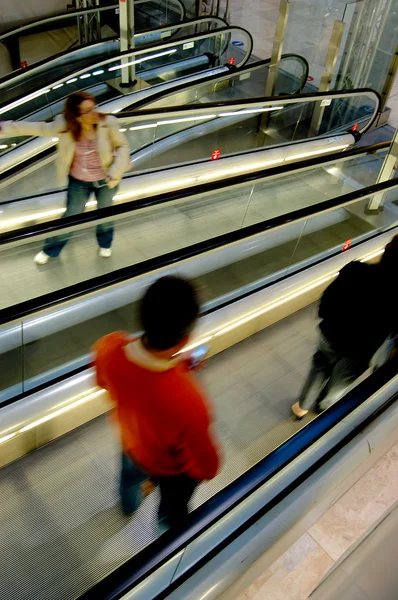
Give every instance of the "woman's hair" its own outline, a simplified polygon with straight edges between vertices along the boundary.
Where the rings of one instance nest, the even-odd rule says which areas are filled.
[[[94,97],[88,93],[83,91],[70,94],[67,99],[64,110],[64,116],[66,121],[67,129],[72,135],[75,141],[79,139],[81,132],[81,125],[77,118],[80,116],[80,106],[83,101],[88,100],[97,103]]]

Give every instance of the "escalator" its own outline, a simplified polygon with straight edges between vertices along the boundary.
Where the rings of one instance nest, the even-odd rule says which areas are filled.
[[[65,52],[80,48],[92,41],[117,39],[120,34],[118,7],[113,3],[102,4],[93,8],[74,10],[33,21],[3,32],[0,36],[0,45],[4,44],[9,53],[10,63],[13,73],[8,74],[11,78],[24,64],[23,68],[53,57],[61,52]],[[185,5],[179,0],[136,0],[134,4],[135,10],[135,32],[147,31],[146,41],[155,41],[148,30],[154,29],[166,25],[178,24],[186,19]],[[137,43],[144,43],[141,37]],[[6,56],[4,62],[8,62]]]
[[[150,228],[154,206],[148,206],[148,222],[134,218],[134,237],[125,216],[110,208],[129,263],[123,268],[88,279],[90,245],[86,240],[85,215],[75,222],[77,246],[68,258],[83,276],[81,281],[1,310],[0,342],[3,386],[14,384],[14,396],[2,397],[0,442],[3,465],[39,446],[49,444],[3,469],[0,485],[2,495],[0,536],[3,559],[1,584],[4,600],[28,597],[33,600],[84,598],[192,598],[212,576],[205,597],[216,598],[224,586],[215,580],[226,558],[215,568],[211,561],[228,550],[247,533],[253,541],[263,530],[257,523],[268,515],[273,524],[295,522],[277,508],[340,452],[345,452],[361,430],[386,415],[385,431],[396,428],[397,411],[393,401],[398,390],[396,359],[356,385],[342,400],[317,418],[312,412],[301,422],[292,421],[289,407],[297,395],[316,341],[316,301],[344,264],[354,259],[375,261],[398,228],[397,207],[398,183],[394,180],[347,192],[296,210],[286,210],[265,220],[251,212],[252,223],[226,224],[247,192],[252,201],[241,208],[246,216],[250,207],[257,212],[268,181],[258,176],[259,195],[255,198],[252,182],[240,177],[228,184],[230,202],[215,204],[214,193],[226,201],[226,189],[219,183],[201,189],[200,204],[185,206],[177,193],[174,202],[184,215],[184,223],[168,210],[163,227]],[[121,516],[118,505],[117,480],[120,449],[111,421],[101,415],[110,408],[100,390],[94,388],[88,353],[93,340],[115,329],[137,332],[136,304],[148,282],[167,272],[193,278],[201,288],[204,300],[202,315],[191,346],[206,342],[212,349],[208,367],[201,376],[214,399],[217,427],[225,453],[225,465],[215,480],[201,486],[193,504],[194,511],[184,530],[166,533],[158,540],[155,519],[158,496],[154,492],[130,521]],[[277,185],[290,185],[290,203],[301,188],[319,183],[318,197],[326,182],[321,183],[322,159],[317,158],[294,170],[294,181],[285,176]],[[132,241],[146,230],[158,254],[131,265]],[[8,241],[19,261],[25,248],[34,251],[34,230]],[[384,193],[384,211],[368,215],[365,210],[369,198]],[[199,242],[188,220],[199,220],[208,231]],[[6,381],[12,365],[20,365],[19,382]],[[21,261],[19,266],[25,287],[33,286]],[[175,239],[175,248],[164,255],[166,238]],[[65,265],[59,265],[50,272],[53,280],[61,275]],[[224,229],[210,229],[217,216]],[[369,160],[366,150],[354,160]],[[182,233],[190,237],[190,245],[183,244]],[[212,575],[202,573],[210,562]],[[340,476],[347,477],[348,461]],[[319,489],[310,498],[312,504],[319,494]]]
[[[370,90],[309,94],[277,99],[249,99],[239,102],[229,100],[210,104],[205,103],[209,93],[216,96],[218,88],[223,98],[230,88],[233,94],[243,95],[251,84],[249,79],[245,78],[243,87],[240,72],[223,79],[227,84],[215,89],[206,82],[197,85],[196,100],[204,100],[205,104],[164,109],[140,110],[130,114],[119,113],[120,129],[128,138],[131,151],[131,172],[123,179],[115,199],[116,203],[139,199],[161,191],[165,193],[199,186],[204,182],[220,181],[230,176],[296,163],[312,156],[330,155],[341,150],[347,150],[355,144],[359,136],[367,131],[378,114],[379,96]],[[17,167],[11,173],[5,174],[0,182],[0,193],[2,212],[0,216],[0,231],[5,231],[50,220],[63,212],[65,194],[54,189],[55,177],[54,154],[49,147],[22,164],[23,170]],[[23,143],[18,150],[29,155],[29,144],[36,150],[39,140]],[[314,115],[317,115],[318,135],[313,130]],[[328,102],[327,108],[319,117],[319,106]],[[89,201],[88,208],[95,208],[95,201]],[[366,175],[358,172],[358,178]],[[32,188],[38,192],[32,196]],[[49,144],[46,139],[40,143]]]
[[[225,66],[215,69],[209,74],[205,73],[195,76],[189,76],[166,83],[155,85],[125,98],[101,105],[101,110],[118,115],[125,104],[126,110],[132,110],[156,107],[163,109],[165,103],[172,105],[189,104],[200,102],[238,100],[254,97],[262,93],[268,77],[270,59],[238,67]],[[0,148],[0,166],[3,181],[0,186],[6,199],[19,194],[8,187],[10,172],[12,172],[12,182],[19,178],[17,166],[28,160],[35,163],[35,170],[40,167],[41,156],[46,162],[50,147],[55,146],[55,140],[47,139],[32,139],[20,137],[11,138],[2,134]],[[300,93],[305,83],[308,71],[308,65],[301,57],[294,55],[283,55],[276,85],[276,95],[294,95]],[[39,191],[43,189],[36,178],[33,185]]]
[[[169,79],[173,77],[170,73],[170,64],[176,63],[173,71],[184,72],[196,72],[223,62],[227,62],[233,47],[231,37],[240,36],[244,41],[244,49],[234,53],[239,55],[238,64],[243,64],[250,57],[252,46],[251,36],[244,30],[238,27],[229,27],[222,19],[212,18],[202,18],[197,20],[186,21],[175,26],[165,26],[151,30],[150,40],[147,32],[136,33],[134,37],[136,50],[120,52],[119,42],[110,40],[88,45],[88,46],[39,63],[16,74],[2,79],[0,83],[2,98],[0,105],[0,114],[2,119],[13,118],[25,118],[63,98],[71,92],[90,88],[105,82],[109,85],[117,85],[121,76],[121,71],[127,63],[136,65],[136,76],[147,83],[162,78]],[[141,88],[136,84],[134,90]],[[49,113],[48,118],[56,113]]]

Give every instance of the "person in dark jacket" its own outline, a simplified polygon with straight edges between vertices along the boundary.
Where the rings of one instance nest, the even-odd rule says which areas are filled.
[[[397,310],[394,292],[398,263],[398,234],[386,247],[379,264],[370,264],[354,261],[344,267],[334,282],[327,288],[322,297],[319,308],[320,326],[320,335],[317,349],[313,357],[311,367],[298,401],[292,407],[293,414],[299,419],[305,416],[312,407],[316,406],[318,410],[324,410],[334,403],[349,385],[366,371],[373,356],[388,337],[397,335]]]

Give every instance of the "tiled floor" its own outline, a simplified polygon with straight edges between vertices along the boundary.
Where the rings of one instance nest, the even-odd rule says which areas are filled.
[[[271,182],[258,183],[255,187],[248,185],[244,188],[236,188],[211,196],[198,196],[167,207],[158,206],[153,209],[141,211],[116,222],[116,233],[112,259],[98,259],[93,226],[79,231],[65,249],[60,258],[52,260],[42,268],[33,264],[33,257],[42,245],[37,242],[32,242],[7,250],[7,246],[2,246],[0,256],[2,267],[0,277],[0,309],[94,277],[210,238],[307,206],[311,206],[323,200],[339,196],[360,187],[361,167],[358,163],[356,171],[357,181],[347,178],[339,171],[332,173],[322,169],[291,176]]]
[[[396,567],[396,558],[398,547],[398,501],[396,501],[376,524],[360,538],[351,549],[346,552],[311,595],[310,600],[391,600],[396,598],[398,586],[398,575]]]
[[[378,521],[398,500],[398,443],[381,459],[351,488],[286,552],[247,589],[236,600],[306,600],[327,572],[358,540],[365,533],[371,530]],[[365,598],[361,595],[357,598]]]
[[[155,514],[158,494],[152,494],[144,503],[134,518],[128,520],[121,515],[118,503],[117,488],[120,448],[113,422],[108,416],[100,418],[3,469],[0,478],[0,597],[4,600],[71,600],[157,536]],[[300,422],[292,420],[289,406],[297,396],[304,372],[309,363],[316,338],[316,306],[311,306],[244,341],[212,359],[201,376],[213,399],[217,431],[223,448],[224,464],[220,474],[212,481],[201,486],[194,499],[193,507],[198,506],[241,474],[285,439],[307,424],[313,415]]]

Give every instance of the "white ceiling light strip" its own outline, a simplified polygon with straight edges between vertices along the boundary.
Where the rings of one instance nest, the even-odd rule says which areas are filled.
[[[169,50],[139,59],[125,63],[121,63],[112,67],[108,68],[108,71],[111,72],[116,70],[121,69],[147,61],[153,59],[173,54],[177,51],[177,47],[173,49]]]
[[[48,88],[42,89],[17,100],[0,109],[0,114],[3,114],[11,110],[45,94],[50,92],[52,90],[56,90],[64,86],[64,84],[72,84],[79,80],[77,76],[69,79],[63,82],[62,81]],[[172,54],[176,52],[178,48],[176,48],[159,53],[121,65],[117,65],[108,69],[108,71],[112,71],[149,60]],[[80,75],[80,79],[84,79],[90,77],[92,75],[96,76],[105,73],[104,69],[98,69],[92,73],[84,73]]]
[[[230,112],[219,113],[219,116],[225,117],[234,116],[238,116],[244,114],[253,114],[267,112],[277,110],[281,110],[285,107],[283,106],[270,106],[268,107],[252,109],[246,109]]]
[[[200,116],[181,118],[172,119],[161,121],[156,122],[156,126],[166,125],[180,123],[184,122],[188,122],[204,120],[216,118],[218,116],[215,114],[210,114],[206,115]]]
[[[329,151],[333,151],[342,150],[348,147],[349,144],[345,144],[343,145],[335,146],[332,148],[327,148],[319,150],[307,152],[300,154],[294,155],[285,159],[286,161],[289,160],[289,161],[308,157],[318,155],[324,153],[328,153]]]
[[[158,126],[164,125],[175,124],[185,122],[191,122],[203,120],[212,119],[219,117],[239,116],[243,114],[251,114],[267,112],[274,110],[280,110],[284,108],[285,107],[281,106],[276,107],[245,110],[232,112],[213,114],[209,114],[200,116],[190,117],[185,117],[160,121],[143,125],[132,126],[128,128],[131,131],[138,130],[142,130],[148,128],[154,128]]]
[[[118,201],[127,199],[144,194],[147,194],[159,192],[171,189],[178,189],[183,186],[188,185],[197,181],[197,177],[191,177],[181,180],[175,180],[171,182],[168,182],[150,187],[143,190],[136,190],[129,192],[116,195],[114,199]]]
[[[240,167],[235,167],[228,170],[220,171],[217,170],[212,173],[210,173],[197,177],[197,181],[205,181],[213,179],[218,179],[222,177],[237,174],[237,173],[259,169],[273,165],[279,164],[284,162],[284,158],[279,158],[281,159],[270,160],[259,163],[249,165],[245,165]]]
[[[20,99],[15,101],[0,109],[0,114],[2,114],[19,106],[20,106],[25,103],[35,99],[49,92],[50,92],[50,88],[46,88],[38,91]]]

